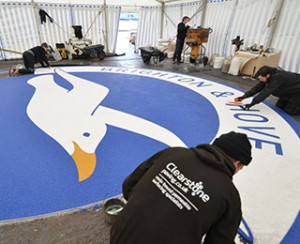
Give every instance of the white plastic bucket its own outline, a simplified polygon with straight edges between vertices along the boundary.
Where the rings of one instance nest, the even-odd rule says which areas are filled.
[[[232,59],[228,73],[228,74],[237,75],[239,74],[239,71],[241,62],[241,58],[237,57],[233,57],[233,59]]]
[[[224,59],[223,57],[215,57],[214,59],[213,68],[216,69],[221,69],[223,65]]]
[[[226,59],[225,59],[223,63],[222,70],[220,70],[224,73],[228,73],[230,67],[231,61],[232,60]]]

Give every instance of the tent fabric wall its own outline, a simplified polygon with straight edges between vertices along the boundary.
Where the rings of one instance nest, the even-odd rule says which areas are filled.
[[[278,48],[281,52],[281,57],[279,62],[279,66],[287,70],[294,72],[300,73],[300,47],[299,43],[300,37],[300,30],[299,26],[300,20],[300,9],[299,0],[285,0],[281,14],[279,18],[277,27],[273,37],[272,46]]]
[[[280,0],[263,0],[265,1],[258,0],[254,0],[250,1],[246,0],[237,0],[237,7],[234,12],[233,20],[232,25],[228,34],[229,39],[226,44],[224,48],[224,55],[229,55],[233,54],[234,47],[230,44],[232,39],[239,35],[244,41],[244,45],[241,47],[244,49],[254,44],[263,45],[264,43],[263,37],[265,32],[267,31],[266,27],[277,5]]]
[[[2,48],[15,51],[22,52],[45,41],[54,48],[56,43],[63,43],[69,40],[70,36],[70,30],[72,25],[82,25],[83,36],[89,30],[86,37],[91,39],[93,44],[104,44],[105,35],[107,38],[106,52],[114,52],[116,47],[119,19],[121,11],[121,6],[107,6],[106,9],[108,24],[107,33],[105,30],[105,21],[104,13],[99,11],[103,5],[78,5],[60,4],[42,3],[38,4],[33,8],[30,3],[12,3],[4,2],[0,4],[0,18],[1,22],[0,29],[0,44]],[[45,10],[54,20],[52,24],[47,18],[46,23],[42,24],[38,13],[39,9]],[[0,59],[9,59],[20,58],[21,55],[8,52],[0,52]]]
[[[210,57],[213,54],[217,54],[223,56],[224,45],[227,41],[228,29],[230,25],[231,17],[233,11],[235,6],[235,2],[231,0],[229,1],[221,1],[217,2],[213,1],[208,2],[206,8],[206,12],[203,26],[207,28],[209,27],[213,29],[213,31],[210,35],[208,41],[206,45],[207,51],[206,55]]]
[[[165,39],[170,39],[174,41],[176,40],[177,30],[177,26],[178,24],[181,20],[183,16],[182,15],[182,5],[176,4],[172,5],[166,5],[165,7],[165,11],[166,15],[164,17],[163,34],[162,38]]]
[[[161,24],[161,7],[141,7],[139,13],[139,22],[137,30],[136,44],[135,46],[137,52],[139,47],[148,46],[153,46],[157,45],[157,40],[161,39],[160,38]]]
[[[119,22],[121,11],[121,7],[119,6],[107,6],[107,12],[106,10],[107,16],[107,25],[108,29],[106,31],[107,39],[108,43],[104,44],[109,47],[108,52],[113,53],[115,52],[116,48],[118,33],[119,26]],[[108,44],[111,43],[110,45]]]
[[[35,22],[35,19],[31,17],[35,15],[30,3],[0,3],[0,33],[1,47],[7,49],[16,51],[21,52],[25,49],[38,44],[38,34]],[[0,59],[8,59],[19,58],[20,55],[12,53],[4,52],[0,52]]]

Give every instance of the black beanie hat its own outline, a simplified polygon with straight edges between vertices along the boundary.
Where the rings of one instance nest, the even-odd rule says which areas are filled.
[[[251,149],[252,147],[246,134],[234,132],[233,131],[226,134],[222,134],[219,138],[215,139],[213,143],[212,144],[223,150],[227,155],[236,160],[238,160],[244,165],[248,165],[251,161],[252,160],[251,153]]]

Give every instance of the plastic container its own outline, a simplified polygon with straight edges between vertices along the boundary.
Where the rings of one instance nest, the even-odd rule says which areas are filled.
[[[220,56],[219,54],[212,54],[210,59],[209,64],[211,66],[213,66],[215,58],[217,57],[221,57]]]
[[[109,225],[111,225],[115,222],[115,218],[116,220],[118,214],[122,211],[125,205],[125,203],[119,199],[118,198],[114,198],[112,199],[108,199],[110,200],[106,201],[103,207],[105,215],[105,223]]]
[[[216,57],[214,58],[213,67],[215,69],[221,69],[223,65],[224,59],[223,57]]]
[[[231,61],[231,59],[228,59],[226,58],[223,63],[222,68],[221,72],[222,71],[224,73],[228,73],[230,67]]]
[[[239,71],[241,63],[241,58],[237,57],[233,57],[233,59],[231,61],[230,67],[228,73],[228,74],[237,75],[239,74]]]

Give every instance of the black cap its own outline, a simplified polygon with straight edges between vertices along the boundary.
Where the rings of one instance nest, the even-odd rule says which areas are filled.
[[[232,131],[226,134],[223,134],[218,138],[214,140],[212,144],[223,150],[227,155],[245,165],[248,165],[251,161],[252,160],[251,153],[251,149],[252,147],[246,134],[234,132]]]
[[[49,47],[47,43],[45,42],[40,45],[43,47],[48,48]]]

